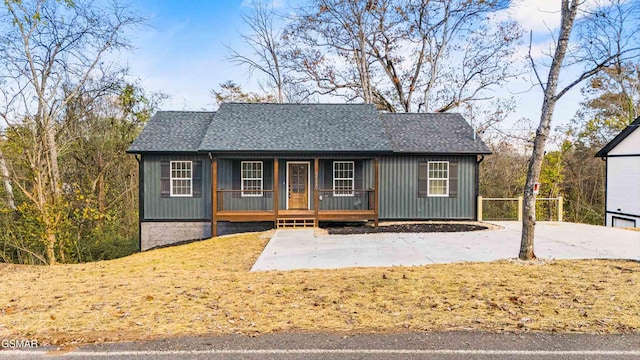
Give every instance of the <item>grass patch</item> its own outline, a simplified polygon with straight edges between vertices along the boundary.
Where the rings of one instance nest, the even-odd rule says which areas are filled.
[[[185,335],[241,333],[251,335],[282,331],[330,331],[363,332],[474,330],[497,331],[527,331],[604,333],[637,332],[640,328],[640,303],[638,299],[640,284],[640,263],[627,261],[555,261],[526,264],[510,261],[432,265],[418,267],[362,268],[249,273],[250,268],[267,241],[255,233],[215,239],[133,255],[126,258],[94,263],[46,267],[14,265],[0,266],[0,338],[34,338],[43,343],[62,344],[77,342],[126,341]]]

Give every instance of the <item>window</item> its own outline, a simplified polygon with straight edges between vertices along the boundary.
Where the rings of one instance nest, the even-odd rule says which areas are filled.
[[[429,161],[428,164],[428,196],[449,196],[449,162],[445,161]]]
[[[170,161],[170,193],[172,197],[188,197],[192,196],[192,161]]]
[[[259,197],[263,196],[263,161],[241,161],[241,181],[242,197]]]
[[[333,164],[333,184],[334,196],[354,196],[354,161],[335,161]]]

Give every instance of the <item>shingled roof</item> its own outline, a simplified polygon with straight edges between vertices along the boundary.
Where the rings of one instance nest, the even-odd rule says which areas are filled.
[[[221,105],[200,145],[200,150],[207,151],[308,151],[373,152],[390,150],[389,142],[380,124],[380,120],[374,105],[368,104],[274,104],[226,103]]]
[[[147,124],[141,133],[135,140],[126,152],[132,153],[149,152],[198,152],[202,138],[209,127],[210,123],[214,116],[215,112],[170,111],[157,111]]]
[[[225,103],[215,112],[160,111],[156,113],[128,150],[129,153],[159,152],[351,152],[387,153],[490,154],[490,149],[478,138],[474,139],[472,127],[458,114],[443,113],[433,114],[414,113],[378,114],[374,106],[369,104],[289,104]]]
[[[393,152],[404,153],[445,153],[468,154],[491,154],[490,148],[479,138],[474,136],[474,130],[459,113],[386,113],[380,115],[387,134],[391,141]]]

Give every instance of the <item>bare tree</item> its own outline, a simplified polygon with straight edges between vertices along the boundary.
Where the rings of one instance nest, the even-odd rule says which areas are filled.
[[[35,207],[43,224],[42,242],[46,249],[47,259],[50,264],[56,263],[57,228],[62,218],[61,197],[64,187],[58,162],[62,147],[58,144],[57,135],[66,105],[81,95],[96,96],[121,78],[124,73],[106,60],[106,55],[118,50],[130,48],[124,35],[125,31],[131,27],[141,23],[142,19],[131,14],[129,10],[115,3],[108,7],[102,7],[82,1],[64,2],[49,0],[33,0],[29,1],[7,0],[1,8],[2,29],[0,40],[4,46],[0,50],[0,71],[6,84],[2,89],[2,108],[0,115],[14,136],[20,138],[24,149],[20,160],[28,170],[28,174],[12,171],[13,182]]]
[[[274,25],[274,19],[275,15],[273,8],[260,1],[256,1],[252,3],[252,11],[248,14],[242,16],[243,21],[251,30],[249,34],[241,34],[242,41],[250,48],[250,55],[244,55],[238,50],[228,46],[230,60],[237,65],[246,66],[250,74],[256,71],[260,72],[266,76],[268,80],[268,85],[276,89],[277,97],[277,101],[281,103],[287,101],[285,89],[285,75],[281,60],[282,54],[281,33]]]
[[[366,102],[374,102],[380,110],[412,112],[418,104],[418,111],[448,111],[464,105],[492,98],[490,91],[518,72],[509,63],[521,31],[513,21],[497,22],[493,14],[509,5],[505,0],[477,1],[450,0],[432,1],[360,0],[356,1],[318,0],[308,7],[300,10],[287,34],[294,48],[288,52],[292,67],[300,75],[299,80],[313,83],[319,93],[345,96],[349,100],[360,97]]]
[[[287,59],[295,72],[299,75],[297,82],[312,82],[316,89],[312,93],[337,95],[345,97],[349,101],[360,98],[366,103],[373,103],[379,97],[372,82],[371,65],[372,59],[367,50],[368,39],[374,28],[373,13],[376,7],[376,1],[318,0],[314,0],[305,8],[298,9],[294,22],[284,35],[286,40],[293,42],[292,47],[288,52]]]
[[[369,44],[370,51],[387,78],[384,86],[393,89],[391,98],[397,100],[399,110],[409,112],[415,104],[414,95],[417,91],[423,96],[418,105],[422,111],[444,112],[464,104],[488,98],[485,91],[494,86],[499,85],[518,72],[508,65],[516,43],[520,36],[520,30],[513,21],[504,21],[491,26],[488,20],[497,11],[506,8],[507,2],[499,0],[475,2],[447,0],[443,1],[411,1],[405,2],[381,1],[374,15],[378,25]]]
[[[533,191],[534,184],[539,180],[546,145],[551,126],[551,121],[557,101],[575,86],[597,74],[614,63],[626,61],[637,56],[640,49],[638,45],[638,32],[637,3],[629,3],[619,0],[609,0],[605,3],[598,3],[594,9],[580,14],[578,9],[584,5],[584,0],[562,0],[560,27],[546,82],[543,82],[540,76],[540,66],[529,52],[529,58],[538,83],[544,94],[539,124],[534,142],[533,152],[529,161],[528,171],[524,191],[524,211],[521,244],[519,255],[520,259],[527,260],[535,258],[534,249],[534,235],[536,220],[536,200]],[[580,67],[579,74],[573,78],[563,87],[559,87],[561,70],[567,67]],[[571,42],[572,31],[577,37],[575,44]],[[579,15],[584,16],[578,20]]]

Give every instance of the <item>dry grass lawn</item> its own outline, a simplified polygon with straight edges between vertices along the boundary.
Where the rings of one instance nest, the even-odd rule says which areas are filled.
[[[249,273],[249,269],[267,241],[256,234],[246,234],[151,251],[116,260],[95,263],[47,267],[6,265],[0,267],[0,338],[34,338],[43,343],[60,344],[145,339],[183,335],[240,333],[251,335],[282,331],[323,331],[368,332],[456,330],[579,332],[636,332],[640,330],[640,264],[636,262],[614,261],[556,261],[525,264],[513,261],[435,265],[419,267],[365,268]]]

